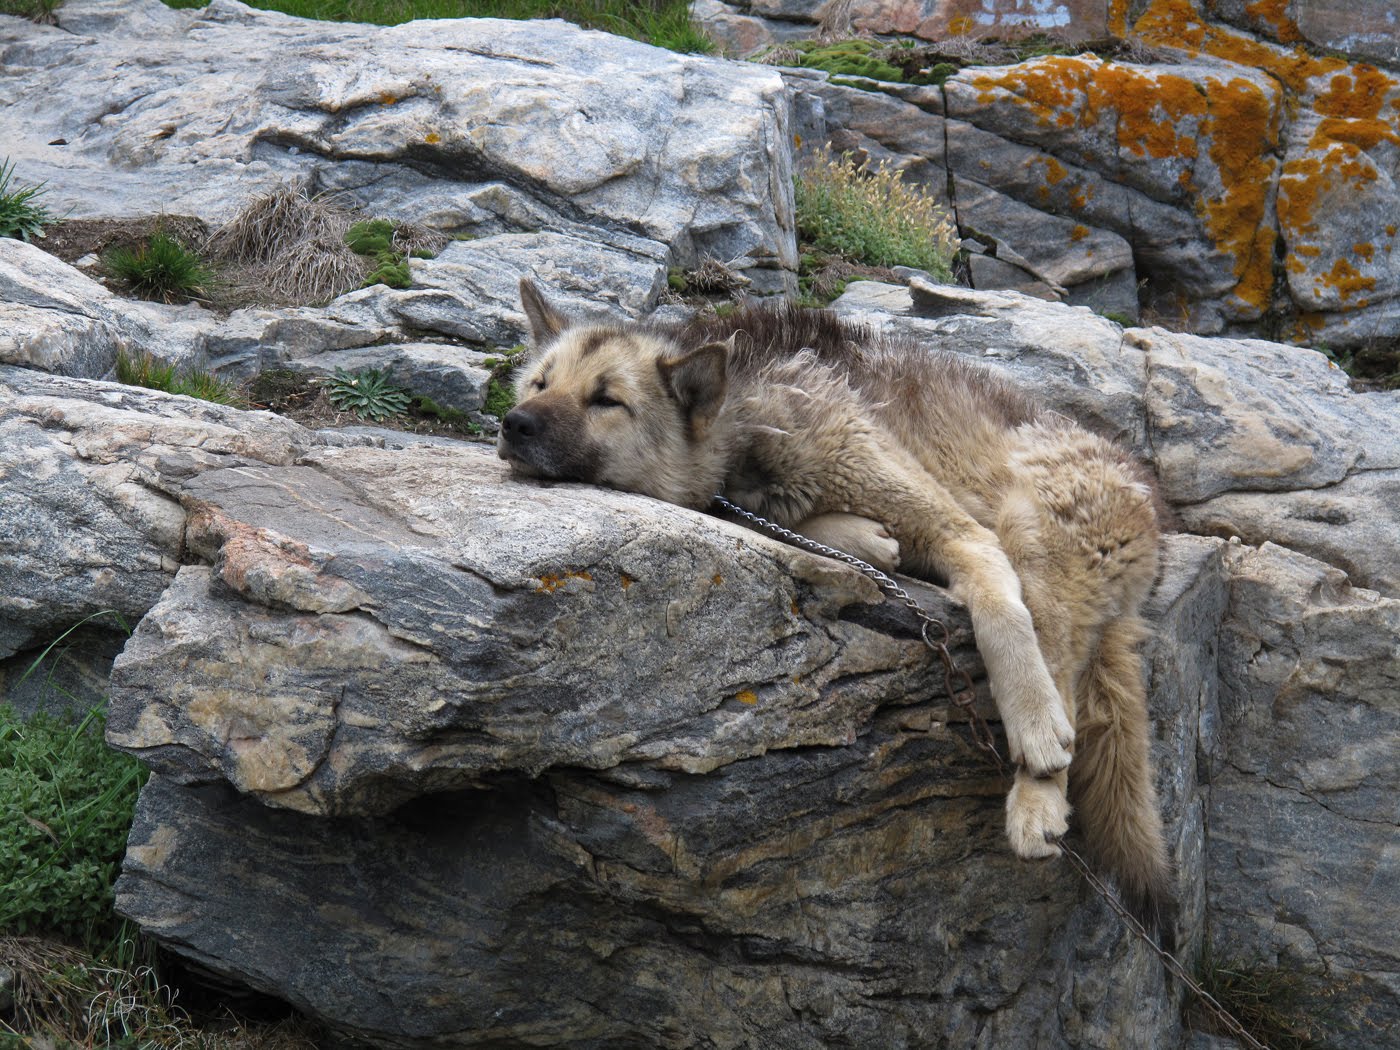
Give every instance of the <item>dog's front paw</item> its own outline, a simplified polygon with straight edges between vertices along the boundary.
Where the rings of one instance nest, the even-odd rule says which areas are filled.
[[[841,513],[830,513],[815,516],[804,521],[794,530],[819,542],[865,561],[886,574],[896,572],[900,557],[900,545],[882,523],[861,516]]]
[[[1075,732],[1058,699],[1054,698],[1038,705],[1034,713],[1009,720],[1006,729],[1011,760],[1026,769],[1032,777],[1047,777],[1068,767],[1072,759]]]
[[[1018,775],[1007,800],[1007,834],[1013,852],[1022,859],[1041,859],[1055,856],[1060,852],[1056,841],[1067,832],[1070,807],[1058,778],[1036,780],[1024,775]]]

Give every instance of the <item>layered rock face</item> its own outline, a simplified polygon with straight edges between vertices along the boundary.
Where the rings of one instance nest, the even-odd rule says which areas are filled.
[[[1105,60],[1090,54],[1045,57],[1010,66],[963,68],[939,87],[915,88],[808,73],[790,75],[810,139],[895,164],[916,180],[949,191],[962,233],[994,247],[995,258],[974,259],[973,283],[981,287],[1012,287],[1136,318],[1139,299],[1150,316],[1199,333],[1248,332],[1381,355],[1400,324],[1400,262],[1393,219],[1400,211],[1394,129],[1400,116],[1400,26],[1386,13],[1305,0],[1289,5],[1158,0],[1135,4],[939,3],[921,5],[853,4],[852,28],[882,34],[910,34],[937,41],[1042,35],[1074,43],[1130,39],[1156,59]],[[771,20],[730,32],[729,9],[716,3],[696,8],[717,33],[750,51],[779,39],[813,35],[829,5],[740,5],[736,9]]]

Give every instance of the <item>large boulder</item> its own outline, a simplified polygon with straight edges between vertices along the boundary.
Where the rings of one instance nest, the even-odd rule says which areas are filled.
[[[679,54],[561,22],[449,19],[388,27],[301,20],[223,0],[197,11],[172,10],[155,0],[73,0],[57,10],[53,27],[0,16],[0,54],[11,76],[5,90],[6,151],[28,181],[47,180],[49,206],[79,216],[130,216],[176,211],[216,222],[227,220],[250,195],[295,178],[387,217],[428,222],[448,232],[484,234],[538,230],[532,219],[612,228],[660,243],[679,265],[745,259],[757,284],[772,290],[792,287],[796,266],[785,91],[775,71]]]

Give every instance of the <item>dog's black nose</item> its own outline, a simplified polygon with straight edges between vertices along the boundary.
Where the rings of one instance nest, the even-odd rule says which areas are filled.
[[[509,411],[502,421],[502,433],[507,441],[517,442],[535,437],[540,433],[542,426],[540,418],[534,413],[522,407],[516,407]]]

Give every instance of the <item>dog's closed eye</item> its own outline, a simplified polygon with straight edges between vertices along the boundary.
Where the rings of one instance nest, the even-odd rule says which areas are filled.
[[[623,402],[613,397],[603,390],[594,394],[590,400],[590,407],[605,409],[614,408],[627,408],[628,406]]]

